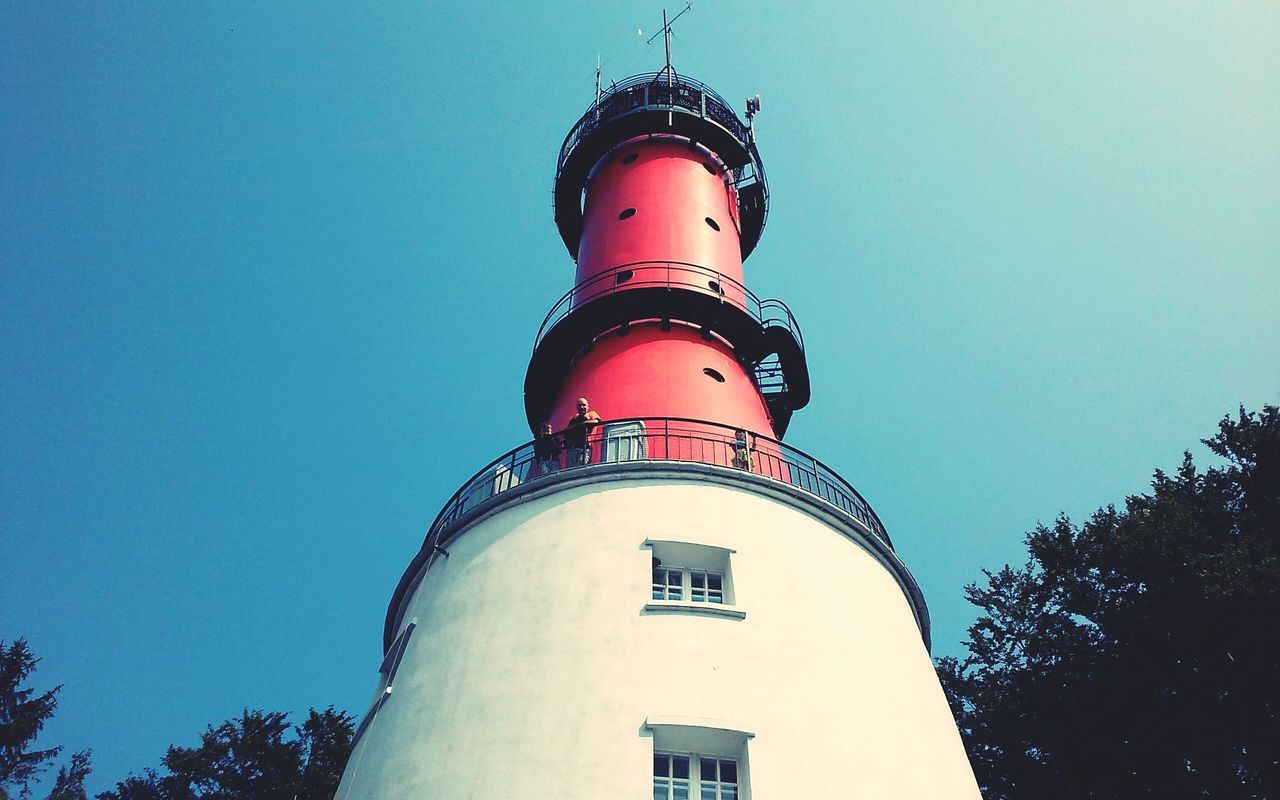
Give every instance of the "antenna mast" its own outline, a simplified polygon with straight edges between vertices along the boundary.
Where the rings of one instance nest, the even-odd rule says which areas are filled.
[[[666,9],[663,10],[663,28],[647,40],[646,44],[651,44],[658,35],[663,35],[665,50],[665,65],[660,75],[666,75],[669,86],[674,84],[675,75],[671,55],[671,44],[673,36],[672,24],[691,9],[692,2],[687,2],[685,8],[678,14],[668,21]]]
[[[597,60],[597,64],[595,72],[595,105],[598,106],[600,101],[601,93],[601,82],[602,78],[601,65],[601,59],[598,53]]]

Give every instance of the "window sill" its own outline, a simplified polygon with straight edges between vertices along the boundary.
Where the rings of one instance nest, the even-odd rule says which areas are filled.
[[[697,614],[722,617],[741,620],[745,618],[746,612],[734,606],[720,604],[688,601],[675,601],[651,600],[644,605],[644,612],[648,614]]]

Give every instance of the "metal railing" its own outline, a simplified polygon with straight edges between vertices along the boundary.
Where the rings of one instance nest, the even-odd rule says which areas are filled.
[[[726,100],[705,84],[683,76],[670,77],[667,72],[638,74],[610,86],[573,126],[563,143],[557,165],[557,175],[576,146],[599,125],[625,114],[647,107],[681,109],[708,118],[727,130],[745,146],[750,142],[750,133]]]
[[[558,184],[565,165],[578,145],[601,125],[628,114],[647,109],[676,110],[712,121],[730,133],[747,152],[748,162],[732,169],[734,184],[740,192],[759,183],[763,207],[761,211],[761,227],[767,212],[767,183],[764,170],[749,127],[740,120],[727,101],[708,86],[690,78],[661,72],[635,75],[609,87],[574,125],[564,140],[557,162],[556,179]]]
[[[777,440],[718,423],[684,418],[630,418],[603,421],[585,434],[570,430],[553,434],[551,445],[537,440],[516,447],[478,471],[452,495],[430,527],[423,548],[429,550],[439,547],[451,528],[491,498],[564,472],[582,470],[584,475],[594,467],[643,462],[690,462],[710,465],[760,476],[817,498],[856,520],[892,550],[892,542],[873,509],[849,483],[816,459]]]
[[[804,343],[799,324],[785,303],[776,299],[760,299],[740,282],[716,270],[689,262],[669,261],[638,261],[620,265],[601,272],[578,284],[556,302],[546,316],[536,335],[534,346],[535,352],[548,331],[577,308],[592,300],[626,291],[645,288],[660,288],[690,290],[713,296],[744,311],[762,326],[781,326],[790,331],[803,351]]]

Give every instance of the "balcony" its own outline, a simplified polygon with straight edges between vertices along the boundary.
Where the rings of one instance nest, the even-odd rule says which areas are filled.
[[[526,411],[531,427],[545,420],[576,354],[596,337],[640,321],[678,322],[698,327],[707,335],[717,335],[732,347],[739,361],[749,366],[768,406],[779,436],[785,431],[792,412],[808,404],[810,388],[802,334],[798,322],[784,303],[775,299],[760,299],[739,282],[715,270],[694,263],[667,261],[642,261],[620,265],[597,274],[574,287],[554,304],[537,333],[525,384]]]
[[[713,422],[678,418],[632,418],[602,421],[586,439],[586,448],[564,448],[554,456],[536,450],[536,442],[527,442],[486,465],[452,495],[430,527],[423,548],[432,549],[448,538],[449,532],[489,499],[539,480],[607,465],[671,462],[697,463],[757,476],[818,499],[855,522],[892,551],[892,541],[872,508],[849,483],[816,459],[778,440]],[[564,431],[554,435],[563,443]]]
[[[556,302],[546,316],[536,336],[534,348],[538,348],[549,331],[574,311],[593,301],[625,292],[648,289],[678,289],[696,293],[694,300],[710,300],[713,307],[720,307],[726,304],[746,313],[758,328],[782,327],[790,331],[803,351],[803,338],[798,322],[784,303],[776,299],[761,299],[736,280],[716,270],[693,263],[673,261],[638,261],[620,265],[601,272],[577,285]],[[690,314],[679,318],[694,323],[711,322]],[[673,316],[655,313],[651,316]]]

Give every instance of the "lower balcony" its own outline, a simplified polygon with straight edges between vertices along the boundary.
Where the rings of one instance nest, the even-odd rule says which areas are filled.
[[[614,465],[630,462],[694,462],[763,477],[817,498],[853,519],[891,550],[893,545],[881,521],[860,494],[835,472],[804,452],[767,436],[708,421],[677,418],[632,418],[603,421],[586,432],[560,431],[543,440],[527,442],[491,462],[460,487],[446,503],[429,530],[424,547],[430,549],[445,538],[449,529],[469,516],[472,511],[495,496],[566,471],[586,470],[598,465]]]

